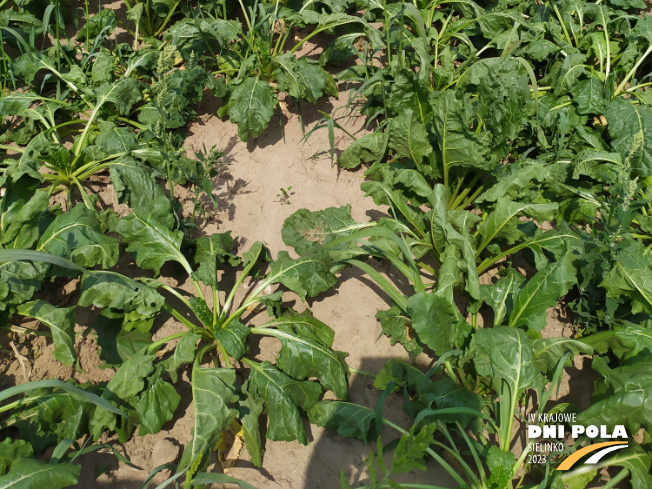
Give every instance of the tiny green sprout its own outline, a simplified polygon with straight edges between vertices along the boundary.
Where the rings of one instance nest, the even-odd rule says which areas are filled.
[[[286,188],[280,188],[280,192],[276,195],[279,199],[279,201],[283,204],[290,204],[290,196],[294,194],[294,192],[291,192],[292,188],[292,186],[290,186]]]

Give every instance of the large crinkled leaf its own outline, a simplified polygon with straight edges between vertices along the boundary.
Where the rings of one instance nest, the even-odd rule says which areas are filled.
[[[371,163],[381,159],[384,154],[386,149],[386,137],[384,133],[380,132],[376,132],[364,136],[352,142],[344,151],[340,157],[338,164],[343,168],[350,169],[354,169],[358,167],[363,163]]]
[[[318,99],[328,92],[328,80],[329,74],[323,70],[319,64],[311,64],[306,57],[297,59],[292,53],[288,52],[274,58],[274,62],[280,67],[275,72],[275,77],[278,81],[280,90],[286,91],[291,96],[296,99],[306,99],[312,103],[316,103]]]
[[[550,378],[551,378],[561,358],[568,352],[571,358],[576,355],[580,354],[593,355],[593,348],[589,345],[581,341],[560,337],[553,338],[535,339],[532,345],[536,363],[540,371]]]
[[[13,440],[8,437],[3,440],[0,444],[0,475],[5,475],[12,463],[19,459],[32,457],[33,453],[32,446],[26,441],[17,439]]]
[[[419,395],[419,399],[425,406],[436,407],[440,409],[457,408],[461,407],[479,411],[483,408],[484,402],[482,396],[469,390],[463,386],[459,385],[448,377],[443,377],[435,382],[431,383],[425,393]],[[457,413],[453,414],[437,414],[436,419],[447,422],[461,421],[465,426],[474,416],[466,413]],[[416,386],[420,386],[423,382],[419,382]]]
[[[164,423],[171,420],[182,397],[177,392],[173,385],[163,380],[161,376],[164,371],[163,366],[157,365],[154,374],[147,379],[147,384],[145,390],[141,392],[133,403],[136,412],[139,418],[139,435],[152,434],[159,432]]]
[[[629,165],[636,176],[643,178],[652,175],[652,107],[634,104],[619,97],[614,100],[607,108],[605,115],[607,119],[609,135],[612,139],[612,145]]]
[[[121,115],[128,115],[133,105],[143,99],[142,92],[146,87],[143,83],[133,78],[124,76],[114,83],[105,83],[96,90],[97,102],[96,108],[107,102],[113,102]]]
[[[49,489],[59,489],[73,485],[78,482],[81,466],[70,463],[62,463],[52,464],[39,460],[28,458],[23,458],[15,461],[6,475],[0,476],[0,489],[34,489],[46,487]]]
[[[176,231],[171,229],[174,224],[174,219],[168,198],[161,196],[136,209],[128,215],[117,220],[113,226],[113,230],[119,234],[121,241],[129,244],[127,251],[131,252],[139,267],[154,270],[157,275],[164,263],[168,261],[176,261],[183,265],[188,273],[192,273],[190,266],[180,250],[183,235],[182,231]]]
[[[105,363],[100,367],[109,366],[118,366],[143,348],[151,344],[151,333],[147,332],[142,332],[137,329],[127,331],[124,326],[124,314],[108,309],[104,309],[93,322],[91,326],[97,333],[97,344],[100,349],[99,355],[101,360]]]
[[[520,327],[524,326],[538,332],[546,326],[546,312],[547,308],[555,306],[560,298],[564,296],[577,281],[576,271],[573,265],[573,253],[568,253],[559,260],[549,264],[534,275],[521,289],[515,301],[508,323],[509,327]]]
[[[44,275],[47,269],[47,265],[40,262],[18,261],[9,261],[4,263],[0,263],[0,283],[6,286],[0,285],[0,311],[5,310],[8,304],[18,304],[30,300],[36,290],[40,289]]]
[[[483,134],[477,135],[470,128],[470,124],[465,117],[463,103],[455,98],[455,91],[451,90],[433,94],[431,101],[433,109],[433,126],[437,142],[438,158],[444,169],[456,166],[462,166],[474,168],[491,169],[494,164],[491,157],[487,156],[487,139]]]
[[[318,253],[323,246],[350,235],[366,225],[357,223],[351,218],[351,206],[348,204],[339,208],[333,207],[318,211],[310,211],[306,209],[300,209],[285,220],[282,232],[282,237],[285,244],[293,246],[299,255],[310,253]],[[345,241],[340,244],[329,246],[326,251],[331,252],[349,250],[354,253],[358,248],[357,242]]]
[[[19,116],[24,117],[25,110],[29,108],[33,104],[43,100],[45,98],[30,92],[25,92],[23,93],[8,93],[0,97],[0,116],[6,117],[9,116]]]
[[[264,409],[262,399],[248,391],[248,381],[242,386],[238,407],[245,445],[251,458],[251,461],[255,466],[260,467],[262,463],[262,458],[264,453],[259,426],[259,418]]]
[[[289,441],[296,440],[305,445],[309,442],[304,430],[299,409],[300,408],[307,412],[317,402],[322,391],[321,387],[317,383],[310,381],[297,381],[279,370],[275,366],[268,362],[257,363],[248,361],[251,370],[249,379],[250,391],[254,390],[259,396],[265,400],[265,408],[269,418],[269,423],[267,434],[268,438],[275,441]]]
[[[558,207],[556,203],[546,204],[528,204],[512,201],[507,198],[499,198],[494,210],[488,215],[478,227],[478,232],[482,237],[477,248],[483,251],[495,238],[504,238],[508,244],[512,244],[522,237],[523,233],[518,228],[519,221],[518,217],[522,215],[536,219],[540,221],[552,219]]]
[[[619,358],[623,360],[627,360],[641,354],[652,356],[652,328],[630,323],[624,321],[622,326],[616,325],[613,329],[613,338],[610,343],[611,351]]]
[[[5,194],[2,199],[0,211],[0,245],[4,248],[31,248],[39,238],[39,229],[38,224],[41,217],[48,207],[49,197],[46,191],[36,189],[38,182],[28,177],[23,177],[16,181],[10,178],[5,185]]]
[[[567,164],[545,164],[537,160],[504,165],[497,169],[497,181],[475,199],[475,203],[488,202],[495,202],[502,197],[512,200],[525,201],[529,198],[537,196],[543,186],[566,177]]]
[[[600,286],[606,289],[608,297],[616,298],[624,296],[633,300],[632,313],[644,311],[648,312],[652,311],[652,257],[649,253],[645,253],[643,245],[639,242],[634,242],[622,251],[618,256],[609,274],[605,277]]]
[[[247,352],[248,348],[245,340],[252,330],[239,321],[235,320],[229,323],[226,327],[217,327],[214,331],[215,340],[221,344],[229,355],[238,360]]]
[[[404,312],[396,306],[394,306],[388,310],[383,311],[379,311],[375,314],[377,319],[381,324],[383,333],[390,338],[390,343],[393,345],[397,343],[401,343],[407,351],[414,355],[419,355],[422,351],[422,347],[414,330],[410,322],[410,317]]]
[[[571,88],[571,92],[573,96],[573,100],[577,105],[579,114],[583,115],[594,114],[603,114],[605,103],[608,99],[605,95],[604,85],[594,73],[587,79],[581,81]],[[605,38],[601,33],[597,37]]]
[[[294,292],[303,300],[308,296],[313,297],[320,293],[325,291],[334,286],[337,280],[331,272],[327,263],[320,259],[309,256],[301,257],[297,259],[292,259],[286,251],[280,251],[277,258],[270,266],[271,270],[268,277],[271,283],[280,283],[287,287]]]
[[[261,334],[270,335],[280,340],[282,346],[277,359],[277,366],[283,371],[295,379],[317,378],[324,387],[333,391],[336,396],[341,399],[346,398],[348,393],[347,379],[348,373],[348,367],[344,360],[346,353],[333,350],[332,345],[334,333],[327,325],[315,318],[310,311],[307,310],[300,314],[289,312],[267,323],[256,330]]]
[[[518,59],[502,56],[482,59],[470,66],[462,79],[470,85],[470,89],[478,94],[477,103],[474,109],[483,126],[492,137],[492,154],[503,159],[511,150],[511,142],[515,140],[526,125],[529,113],[534,111],[533,102],[529,86],[530,80],[525,69]],[[500,45],[500,41],[494,39],[495,44]]]
[[[328,429],[335,429],[341,436],[356,438],[366,443],[375,439],[377,435],[376,418],[375,412],[367,407],[342,401],[330,401],[327,400],[316,403],[308,412],[309,422]]]
[[[652,425],[652,364],[651,357],[647,355],[634,364],[610,368],[605,358],[599,356],[594,358],[592,365],[593,369],[603,377],[601,393],[596,398],[592,406],[578,415],[578,423],[586,425],[590,424],[599,425],[604,424],[612,427],[617,424],[623,424],[627,426],[630,433],[636,433],[641,424],[649,430]]]
[[[131,127],[120,127],[110,122],[106,122],[100,121],[98,125],[99,132],[95,140],[95,144],[109,155],[121,153],[129,153],[138,147],[136,140],[136,134]]]
[[[106,386],[101,397],[121,407],[125,405],[130,406],[130,400],[139,394],[145,387],[146,383],[146,379],[155,369],[153,363],[156,358],[154,354],[148,355],[145,348],[138,353],[127,360],[114,375]],[[116,427],[116,415],[98,407],[95,412],[90,424],[92,433],[94,438],[98,439],[106,428],[113,431]]]
[[[144,165],[129,157],[122,157],[112,163],[110,169],[110,176],[118,197],[119,203],[125,203],[134,208],[139,208],[156,199],[164,196],[164,192],[160,185],[158,185],[153,175],[151,170]]]
[[[277,103],[277,98],[271,86],[267,82],[263,81],[257,78],[248,78],[234,89],[230,97],[228,104],[228,111],[231,120],[238,125],[238,135],[242,141],[247,141],[250,136],[258,137],[267,126],[273,114],[274,108]]]
[[[401,111],[398,116],[391,120],[390,131],[389,147],[394,150],[396,158],[407,158],[411,160],[418,166],[422,163],[423,158],[431,154],[433,149],[428,140],[428,134],[423,124],[417,118],[413,110],[408,108]]]
[[[514,299],[526,279],[523,275],[510,267],[505,276],[499,278],[495,283],[488,285],[481,285],[481,294],[482,300],[492,308],[494,312],[494,326],[502,325],[504,319],[509,316],[513,308]]]
[[[180,20],[163,33],[163,38],[169,41],[180,50],[182,54],[186,53],[194,52],[198,54],[205,52],[213,45],[225,44],[231,41],[237,40],[242,34],[242,24],[236,20],[225,20],[217,18],[204,18],[200,19],[196,18],[184,18]]]
[[[39,240],[36,249],[42,251],[65,257],[84,268],[92,268],[97,265],[107,268],[114,266],[118,260],[119,250],[119,244],[118,240],[102,233],[100,222],[95,211],[89,209],[81,202],[68,212],[58,215],[48,227]]]
[[[192,389],[195,417],[195,423],[192,429],[192,440],[186,448],[182,457],[181,466],[198,463],[200,467],[208,458],[223,429],[228,429],[238,412],[232,406],[237,402],[238,397],[234,391],[236,376],[235,370],[227,368],[205,368],[195,364],[192,373]]]
[[[480,286],[473,244],[473,238],[468,229],[461,227],[457,230],[451,223],[445,228],[446,242],[446,249],[456,248],[461,259],[457,261],[457,267],[466,274],[465,289],[473,299],[480,299]]]
[[[217,272],[218,266],[227,262],[234,265],[238,262],[237,257],[230,252],[234,243],[229,231],[224,233],[216,233],[209,236],[202,236],[195,241],[196,246],[193,261],[198,267],[193,274],[193,278],[202,282],[208,286],[213,286],[217,285]]]
[[[652,463],[650,452],[634,441],[630,439],[628,448],[624,450],[620,450],[606,460],[605,461],[611,466],[621,467],[629,471],[629,479],[632,489],[647,489],[652,486],[652,477],[650,470]]]
[[[501,327],[492,329],[478,328],[471,344],[471,350],[473,354],[473,360],[478,374],[492,381],[496,390],[500,390],[500,380],[506,381],[510,387],[511,396],[516,399],[525,389],[539,387],[546,382],[541,375],[535,361],[532,345],[532,340],[528,338],[524,331],[516,328]]]
[[[410,297],[407,302],[411,320],[412,327],[418,335],[420,341],[439,355],[463,345],[465,340],[471,332],[471,327],[461,316],[455,305],[436,293],[428,293],[420,292]]]
[[[178,369],[183,366],[192,363],[195,357],[195,352],[198,340],[201,338],[201,335],[193,332],[187,332],[177,343],[171,356],[164,361],[168,372],[173,382],[177,383],[178,377]]]
[[[12,412],[12,421],[27,423],[26,428],[41,436],[50,436],[54,434],[59,438],[77,439],[87,434],[88,424],[88,415],[92,405],[84,401],[84,399],[70,392],[53,392],[48,388],[32,392],[39,397],[38,402]],[[84,391],[88,393],[93,388],[85,384]]]
[[[405,109],[411,109],[418,118],[423,124],[427,124],[430,120],[432,115],[432,109],[428,100],[428,88],[419,81],[416,74],[409,70],[403,69],[393,75],[388,102],[394,112],[399,113]]]
[[[488,449],[487,460],[487,466],[491,474],[488,481],[491,487],[509,487],[514,474],[514,468],[515,458],[514,453],[502,451],[497,445],[493,445]]]
[[[116,57],[114,57],[108,49],[102,47],[94,61],[91,71],[92,80],[96,84],[100,84],[112,81],[114,70],[114,63],[116,63]]]
[[[83,307],[92,305],[104,308],[116,308],[128,312],[134,312],[142,316],[150,316],[158,312],[163,305],[164,299],[154,288],[117,273],[108,272],[95,272],[85,275],[82,280],[81,295],[78,304]]]
[[[56,347],[51,355],[65,365],[72,366],[76,358],[74,346],[74,330],[76,309],[74,306],[65,308],[58,308],[43,300],[36,300],[18,305],[17,312],[19,315],[34,318],[49,327]]]

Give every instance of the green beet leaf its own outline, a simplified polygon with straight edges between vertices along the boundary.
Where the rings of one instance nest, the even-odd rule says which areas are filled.
[[[515,456],[510,452],[503,452],[497,445],[492,445],[489,449],[487,455],[487,466],[491,474],[488,482],[490,487],[498,489],[501,488],[508,487],[514,474],[513,473],[513,469],[515,461]]]
[[[550,379],[551,379],[560,360],[564,354],[569,353],[571,358],[576,355],[580,354],[593,355],[593,348],[589,345],[581,341],[560,337],[556,338],[552,338],[538,339],[534,340],[532,347],[539,370]]]
[[[22,440],[13,440],[10,438],[5,438],[0,444],[0,475],[6,474],[10,467],[16,460],[31,457],[33,454],[32,446],[26,441]]]
[[[147,385],[144,391],[139,394],[137,399],[133,403],[140,422],[139,429],[139,435],[159,433],[164,423],[172,419],[181,399],[174,386],[169,383],[164,381],[161,376],[164,371],[164,366],[157,365],[153,374],[147,380]]]
[[[607,291],[607,297],[615,298],[623,296],[633,299],[633,305],[632,312],[636,314],[641,311],[652,312],[652,258],[649,253],[645,253],[643,245],[639,242],[634,242],[622,251],[618,256],[612,268],[600,285]]]
[[[108,272],[95,272],[85,275],[82,280],[81,295],[78,304],[83,307],[93,305],[104,308],[116,308],[128,312],[134,312],[144,317],[156,314],[163,305],[164,298],[153,288],[117,273]]]
[[[234,265],[240,260],[231,251],[233,244],[233,239],[228,231],[225,233],[217,233],[210,236],[202,236],[195,241],[196,247],[193,262],[199,266],[193,274],[193,278],[202,282],[208,286],[213,286],[217,285],[217,273],[218,266],[227,262]]]
[[[286,251],[280,251],[277,258],[270,266],[271,270],[268,279],[272,283],[280,283],[287,287],[294,292],[303,300],[308,296],[312,297],[331,288],[337,281],[335,277],[331,272],[327,263],[320,259],[309,256],[301,257],[297,259],[292,259]]]
[[[420,292],[410,297],[407,302],[414,331],[418,334],[419,340],[433,350],[438,356],[463,344],[471,332],[471,327],[461,316],[455,305],[437,294]]]
[[[298,59],[291,53],[287,52],[274,58],[274,62],[279,66],[274,75],[279,84],[279,89],[287,92],[292,97],[298,100],[305,99],[312,103],[316,103],[318,99],[328,92],[328,78],[330,75],[326,72],[317,64],[312,64],[304,57]]]
[[[242,387],[238,407],[242,430],[246,447],[252,462],[255,466],[260,467],[262,463],[262,459],[264,452],[261,440],[261,435],[259,427],[259,418],[264,409],[263,404],[263,399],[248,391],[248,382],[245,382]]]
[[[195,423],[192,429],[192,440],[185,450],[181,462],[181,466],[199,463],[200,468],[207,461],[210,453],[223,430],[229,428],[237,412],[232,406],[239,399],[233,389],[236,379],[236,370],[225,368],[207,368],[194,364],[192,374],[192,389],[195,414]]]
[[[508,327],[499,327],[494,329],[479,328],[472,340],[471,347],[475,366],[478,374],[491,380],[497,391],[500,387],[500,380],[506,381],[510,387],[511,396],[517,398],[526,388],[537,388],[545,382],[538,369],[532,348],[532,342],[522,330]]]
[[[256,363],[252,361],[245,362],[250,366],[249,389],[254,391],[265,400],[265,406],[269,419],[267,434],[268,438],[275,441],[289,441],[296,440],[305,445],[309,442],[303,428],[299,408],[308,411],[318,400],[322,390],[319,384],[309,381],[297,381],[279,370],[269,362]]]
[[[107,269],[113,266],[117,263],[119,251],[119,244],[118,240],[102,233],[100,222],[95,211],[89,210],[84,204],[80,203],[70,210],[57,216],[39,239],[36,249],[42,251],[65,257],[85,268],[92,268],[97,265]]]
[[[107,385],[102,395],[102,398],[120,406],[125,405],[129,406],[139,393],[143,391],[146,385],[146,379],[155,369],[153,363],[156,358],[156,355],[148,355],[145,348],[138,353],[127,360],[114,375]],[[91,421],[91,431],[95,439],[99,438],[106,428],[114,430],[116,426],[116,414],[97,407]]]
[[[125,319],[123,314],[110,309],[104,309],[93,322],[91,326],[97,333],[97,344],[100,349],[100,359],[105,362],[103,366],[118,366],[143,348],[151,344],[151,333],[146,332],[142,332],[137,329],[129,331],[125,329],[124,324]]]
[[[50,489],[59,489],[73,485],[78,482],[81,466],[70,463],[64,463],[52,464],[39,460],[28,458],[24,458],[16,460],[6,475],[0,477],[0,489],[34,489],[42,487],[47,487]]]
[[[394,150],[397,158],[407,158],[411,160],[418,166],[422,163],[423,158],[431,154],[433,149],[428,140],[428,134],[424,126],[417,118],[412,109],[405,109],[396,117],[391,121],[390,132],[389,147]]]
[[[122,241],[129,244],[127,251],[131,252],[135,259],[138,266],[144,268],[154,270],[156,274],[160,273],[160,269],[165,262],[173,260],[182,264],[188,273],[192,273],[190,266],[180,250],[181,243],[183,238],[183,232],[170,229],[174,224],[174,218],[170,208],[170,203],[166,197],[161,196],[154,199],[149,203],[138,208],[128,215],[117,220],[113,226],[113,230],[119,234]]]
[[[178,377],[178,369],[185,365],[192,363],[195,357],[195,352],[197,344],[202,335],[190,332],[187,332],[178,342],[173,351],[171,356],[164,361],[168,372],[173,382],[177,383]]]
[[[547,308],[555,306],[560,298],[566,294],[577,281],[576,271],[573,265],[573,253],[567,253],[559,261],[551,263],[539,271],[522,287],[515,300],[508,322],[509,327],[526,327],[539,332],[546,324],[546,312]]]
[[[652,363],[650,355],[646,355],[639,361],[633,364],[610,368],[606,360],[602,357],[595,357],[591,366],[604,378],[604,383],[608,389],[606,393],[599,396],[592,406],[578,415],[578,423],[599,425],[604,424],[612,427],[617,424],[623,424],[627,426],[630,434],[637,432],[640,424],[649,429],[652,424]]]
[[[348,204],[338,208],[332,207],[319,211],[310,211],[306,209],[300,209],[286,219],[283,226],[282,235],[284,243],[293,247],[300,256],[310,253],[315,254],[323,250],[323,246],[350,235],[364,226],[354,221],[351,217],[351,206]],[[349,251],[355,254],[358,249],[357,243],[346,240],[339,244],[326,247],[328,253]]]
[[[380,323],[384,334],[389,337],[391,344],[401,343],[407,351],[414,355],[420,354],[423,349],[416,334],[411,324],[411,318],[397,306],[394,306],[388,310],[383,310],[376,312],[376,318]]]
[[[242,141],[247,141],[250,136],[258,137],[267,126],[273,114],[274,109],[277,104],[277,98],[272,88],[267,82],[263,81],[257,78],[248,78],[234,89],[229,99],[228,106],[229,115],[232,121],[238,125],[238,135]]]
[[[376,415],[374,411],[366,407],[342,401],[330,401],[327,400],[316,403],[308,412],[309,422],[328,429],[335,429],[341,435],[347,437],[356,438],[367,443],[377,438]]]
[[[518,228],[519,221],[518,217],[522,215],[536,219],[540,221],[547,220],[551,220],[554,216],[554,212],[558,209],[558,204],[525,204],[511,201],[506,198],[499,198],[495,207],[494,211],[489,214],[478,227],[478,231],[482,238],[478,245],[478,250],[484,250],[495,238],[504,238],[508,244],[513,244],[524,235]]]
[[[608,106],[605,115],[607,119],[609,135],[612,139],[612,146],[630,166],[635,175],[644,178],[652,175],[652,108],[645,106],[634,105],[621,98],[618,98]]]
[[[481,292],[482,300],[492,308],[494,312],[494,326],[502,325],[504,319],[510,315],[513,307],[515,297],[526,280],[522,274],[515,270],[510,268],[505,275],[497,280],[494,284],[488,285],[481,285]]]
[[[74,346],[74,330],[76,307],[58,308],[43,300],[36,300],[18,305],[17,312],[20,315],[36,319],[50,328],[55,346],[52,356],[65,365],[72,366],[76,357]]]
[[[351,169],[357,168],[363,163],[371,163],[380,160],[384,154],[386,150],[387,143],[385,134],[380,132],[370,134],[366,135],[352,142],[344,151],[340,157],[338,163],[342,168]]]
[[[295,379],[317,378],[324,387],[333,391],[338,398],[346,398],[348,393],[347,379],[348,375],[348,367],[344,360],[346,353],[332,350],[332,345],[334,333],[328,326],[315,318],[308,310],[300,314],[289,312],[278,318],[267,323],[255,331],[280,339],[282,346],[277,358],[277,366],[283,371]]]
[[[239,321],[233,320],[225,327],[216,328],[214,332],[215,340],[219,341],[229,355],[238,360],[248,351],[246,340],[251,331],[250,329]]]

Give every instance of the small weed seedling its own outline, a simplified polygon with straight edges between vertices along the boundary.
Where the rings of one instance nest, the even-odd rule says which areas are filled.
[[[292,188],[292,186],[290,186],[286,188],[280,188],[280,193],[276,195],[279,199],[279,201],[283,204],[290,204],[290,200],[289,200],[291,195],[294,195],[294,192],[291,192]]]

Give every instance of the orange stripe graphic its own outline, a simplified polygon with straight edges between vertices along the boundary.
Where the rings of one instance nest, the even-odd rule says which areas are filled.
[[[556,470],[561,470],[563,471],[568,470],[580,459],[586,455],[599,449],[605,447],[615,445],[626,445],[628,442],[619,442],[604,442],[590,445],[579,450],[574,453],[565,459],[559,466]]]

